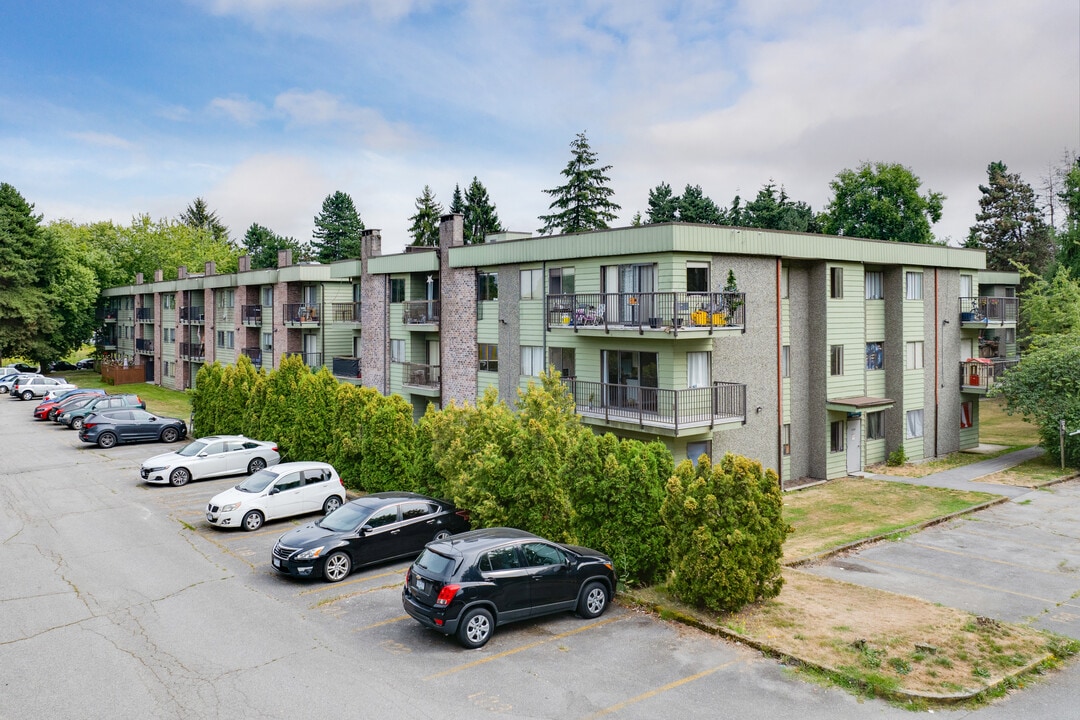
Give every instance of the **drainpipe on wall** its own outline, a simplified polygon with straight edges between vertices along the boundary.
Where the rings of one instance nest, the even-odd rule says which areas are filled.
[[[776,261],[776,280],[775,285],[777,330],[776,357],[778,361],[776,373],[778,393],[777,398],[778,415],[777,436],[776,435],[778,455],[777,472],[780,482],[780,488],[783,493],[785,480],[782,464],[783,460],[783,379],[779,361],[782,355],[782,299],[781,295],[782,267],[782,260],[778,257]],[[744,403],[744,418],[745,416],[745,401]],[[744,320],[744,333],[745,331],[745,318]]]

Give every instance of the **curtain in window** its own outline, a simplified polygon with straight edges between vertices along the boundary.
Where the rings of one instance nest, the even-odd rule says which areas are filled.
[[[919,299],[923,299],[923,274],[916,272],[910,272],[906,274],[906,298],[910,300]]]
[[[709,352],[687,352],[687,360],[688,388],[709,387],[710,370]]]
[[[907,413],[907,437],[910,438],[922,437],[923,433],[923,410],[914,410]]]

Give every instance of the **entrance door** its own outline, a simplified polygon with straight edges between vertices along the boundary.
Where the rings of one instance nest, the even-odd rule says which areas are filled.
[[[318,336],[315,334],[305,334],[303,337],[303,354],[304,362],[310,367],[314,367],[321,364],[321,360],[318,356]]]
[[[849,474],[862,471],[861,436],[861,418],[853,418],[848,420],[847,425],[847,471]]]

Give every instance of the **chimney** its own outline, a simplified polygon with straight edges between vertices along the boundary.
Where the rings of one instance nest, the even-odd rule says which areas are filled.
[[[292,249],[282,249],[278,251],[278,268],[292,266]]]
[[[187,279],[187,267],[183,265],[178,267],[178,279]]]
[[[136,274],[135,285],[140,285],[144,284],[144,273],[140,272]]]
[[[154,272],[154,282],[163,282],[163,269],[156,269]]]
[[[204,275],[209,276],[216,274],[216,265],[215,261],[207,261],[205,264]]]
[[[439,244],[441,248],[459,246],[464,245],[464,240],[463,215],[459,213],[453,213],[441,216],[440,221],[440,233]]]
[[[361,259],[381,256],[381,230],[375,229],[364,229],[361,234]]]
[[[251,264],[250,256],[244,255],[238,258],[238,272],[246,272],[250,270],[250,262]]]

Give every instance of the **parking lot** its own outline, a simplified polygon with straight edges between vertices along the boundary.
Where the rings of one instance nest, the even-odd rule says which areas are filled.
[[[276,536],[315,517],[270,523],[258,532],[221,531],[205,523],[206,500],[238,479],[195,482],[181,488],[145,485],[137,475],[142,459],[169,449],[161,444],[118,446],[107,451],[83,445],[71,431],[29,419],[32,404],[0,398],[0,417],[7,441],[0,487],[0,558],[7,573],[0,589],[0,717],[167,718],[238,717],[528,717],[543,718],[772,717],[797,713],[802,718],[908,717],[908,712],[794,679],[781,664],[749,649],[619,604],[594,621],[566,614],[499,628],[486,647],[472,652],[406,618],[399,602],[406,562],[363,568],[341,583],[303,582],[276,575],[268,561]]]

